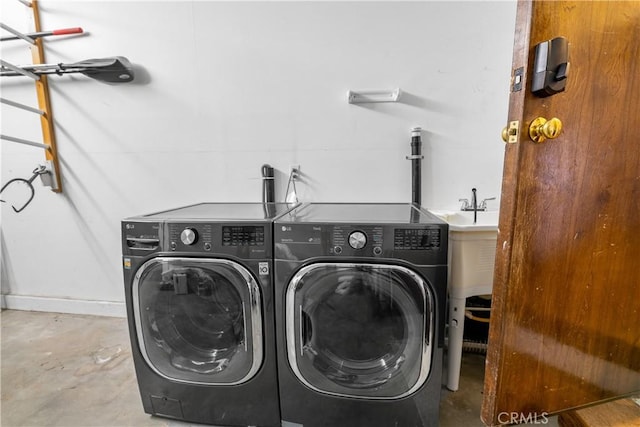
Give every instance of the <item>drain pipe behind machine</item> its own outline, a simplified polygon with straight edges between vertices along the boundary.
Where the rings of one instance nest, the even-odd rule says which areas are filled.
[[[421,152],[422,147],[421,134],[422,130],[421,127],[414,127],[411,132],[411,155],[406,157],[406,159],[411,161],[412,179],[412,203],[418,207],[421,207],[421,162],[424,157]]]
[[[263,182],[262,183],[262,203],[275,203],[275,183],[274,168],[268,164],[264,164],[261,168]]]

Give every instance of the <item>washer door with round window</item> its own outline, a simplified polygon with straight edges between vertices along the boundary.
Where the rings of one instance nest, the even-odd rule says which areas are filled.
[[[246,268],[235,262],[222,259],[202,259],[162,257],[152,259],[141,266],[134,279],[132,291],[136,332],[141,352],[149,367],[162,377],[179,382],[212,385],[235,385],[249,380],[258,370],[262,362],[263,348],[261,301],[258,283]]]
[[[299,380],[312,389],[327,394],[368,399],[397,399],[410,395],[421,387],[429,375],[434,332],[434,297],[426,281],[412,270],[398,265],[343,263],[315,263],[302,268],[291,279],[286,292],[286,319],[287,353],[290,366]]]

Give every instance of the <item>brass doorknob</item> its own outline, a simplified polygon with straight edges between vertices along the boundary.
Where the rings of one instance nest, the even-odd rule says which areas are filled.
[[[532,140],[537,143],[541,143],[547,139],[554,139],[558,137],[562,130],[562,122],[557,118],[553,118],[549,120],[542,117],[538,117],[531,122],[529,129],[529,135]]]
[[[508,132],[508,128],[509,127],[505,126],[502,131],[501,135],[503,140],[505,143],[508,142],[508,138],[509,136]]]

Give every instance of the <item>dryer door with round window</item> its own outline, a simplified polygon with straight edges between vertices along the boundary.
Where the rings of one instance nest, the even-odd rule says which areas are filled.
[[[133,299],[136,333],[141,352],[149,367],[162,377],[180,382],[210,385],[235,385],[249,380],[257,371],[262,363],[263,345],[261,302],[259,286],[253,275],[244,267],[236,262],[220,259],[198,259],[162,257],[153,259],[143,264],[137,272],[133,284]]]
[[[370,399],[398,399],[409,395],[418,390],[426,380],[430,371],[434,329],[434,296],[425,279],[410,269],[396,265],[344,263],[315,263],[302,268],[291,279],[286,292],[286,317],[287,353],[290,366],[300,381],[316,391],[333,395]]]

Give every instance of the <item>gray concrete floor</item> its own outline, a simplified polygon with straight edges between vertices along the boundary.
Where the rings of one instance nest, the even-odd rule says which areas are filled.
[[[143,412],[134,371],[126,319],[118,318],[7,310],[0,314],[1,327],[0,380],[1,391],[0,424],[4,427],[33,426],[184,426],[188,424],[150,416]],[[482,395],[485,356],[466,352],[463,357],[460,390],[454,393],[445,389],[442,396],[440,423],[442,427],[466,427],[483,426],[479,418]],[[550,425],[557,425],[556,419],[552,419]]]

